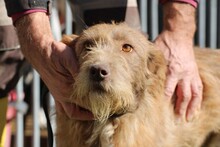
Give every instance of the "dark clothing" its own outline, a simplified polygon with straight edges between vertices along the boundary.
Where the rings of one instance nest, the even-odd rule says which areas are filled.
[[[6,25],[4,26],[0,26],[0,51],[4,51],[8,50],[17,49],[19,48],[19,43],[16,33],[15,28],[11,25]]]
[[[23,64],[25,59],[24,58],[23,54],[21,52],[19,43],[15,29],[12,24],[11,18],[8,17],[6,12],[5,5],[3,0],[1,0],[0,3],[0,15],[1,13],[0,22],[0,98],[2,98],[6,97],[9,92],[15,87],[20,76],[20,72],[21,68],[24,64]]]
[[[10,15],[21,12],[32,9],[48,9],[50,0],[5,0],[6,6],[8,12],[8,16],[12,16]],[[196,7],[197,7],[199,0],[160,0],[161,4],[162,3],[169,1],[174,1],[187,3],[191,4]],[[90,0],[84,0],[80,0],[80,2],[85,3]],[[73,1],[78,2],[78,0],[71,0]],[[92,1],[94,1],[95,0],[91,0]]]
[[[32,9],[47,9],[49,0],[5,0],[7,10],[8,14],[8,16],[12,16],[10,15],[21,12]]]
[[[23,54],[22,54],[20,49],[16,49],[14,50],[4,51],[0,51],[0,98],[6,97],[9,92],[15,87],[21,75],[22,68],[25,64],[23,63],[25,62]]]

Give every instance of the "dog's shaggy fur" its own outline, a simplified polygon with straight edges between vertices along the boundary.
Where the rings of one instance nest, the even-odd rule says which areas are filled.
[[[76,54],[80,66],[80,70],[75,79],[71,101],[82,111],[87,111],[95,116],[95,120],[91,121],[72,120],[61,114],[57,113],[57,146],[60,147],[160,147],[197,147],[201,146],[208,135],[212,132],[218,132],[220,128],[220,51],[201,49],[196,49],[195,53],[204,88],[202,107],[197,116],[193,121],[189,122],[176,123],[173,103],[164,98],[164,86],[166,78],[166,62],[161,52],[155,48],[154,44],[150,43],[141,33],[130,28],[124,24],[98,24],[84,31],[79,37],[69,36],[64,38],[63,42],[75,49]]]

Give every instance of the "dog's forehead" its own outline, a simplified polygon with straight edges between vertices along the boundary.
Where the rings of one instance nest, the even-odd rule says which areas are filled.
[[[138,33],[124,24],[100,24],[89,28],[90,29],[85,30],[82,35],[83,37],[84,38],[88,40],[97,40],[95,41],[102,40],[114,39],[117,40],[125,40],[130,38],[131,39],[136,39],[132,37],[135,35],[138,36]]]
[[[88,28],[88,29],[83,31],[83,32],[79,37],[76,43],[77,48],[76,46],[75,50],[78,56],[79,55],[85,50],[83,49],[89,49],[86,47],[96,47],[97,45],[102,49],[108,49],[107,46],[109,47],[113,44],[112,52],[114,48],[114,50],[114,51],[119,49],[121,50],[124,45],[127,45],[132,46],[133,50],[137,53],[144,56],[146,52],[150,47],[149,42],[146,36],[145,36],[138,30],[131,28],[125,24],[100,24],[93,26]],[[104,48],[101,47],[106,47]]]

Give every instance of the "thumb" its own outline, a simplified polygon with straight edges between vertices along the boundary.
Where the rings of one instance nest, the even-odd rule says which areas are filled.
[[[52,46],[56,51],[57,49],[60,54],[60,61],[63,65],[65,69],[66,68],[69,71],[72,76],[73,76],[77,73],[79,68],[78,61],[76,55],[74,51],[75,50],[71,48],[65,44],[61,42],[53,42]]]

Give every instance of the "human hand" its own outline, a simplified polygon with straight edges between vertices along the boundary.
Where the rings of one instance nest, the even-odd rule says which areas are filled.
[[[195,59],[193,49],[193,42],[191,38],[183,35],[179,35],[178,33],[168,31],[164,31],[156,38],[155,43],[164,54],[167,61],[168,61],[168,65],[167,78],[165,90],[165,97],[170,100],[175,92],[177,96],[175,107],[175,111],[178,116],[178,122],[183,118],[190,122],[199,110],[201,106],[203,86],[198,72],[198,68]]]
[[[198,68],[195,59],[193,49],[193,40],[196,28],[195,17],[196,8],[191,5],[186,3],[177,2],[173,2],[167,1],[163,6],[163,30],[161,34],[156,38],[155,43],[163,53],[168,63],[167,79],[166,83],[165,92],[165,97],[170,100],[175,93],[177,97],[175,100],[175,111],[178,117],[177,117],[180,122],[183,118],[189,121],[193,119],[197,115],[194,113],[198,112],[201,106],[203,86],[198,72]]]
[[[50,23],[48,17],[46,13],[40,12],[35,12],[37,13],[32,13],[24,16],[16,21],[16,26],[17,32],[21,46],[21,49],[25,57],[37,71],[48,88],[55,100],[56,106],[58,113],[62,113],[70,118],[85,120],[92,118],[86,114],[81,113],[79,117],[78,109],[77,109],[75,104],[71,103],[70,97],[73,86],[74,81],[74,77],[78,70],[78,64],[73,49],[65,45],[64,43],[55,41],[53,37],[51,32]]]
[[[52,44],[52,50],[50,57],[48,60],[47,71],[44,72],[46,73],[41,75],[43,80],[50,90],[51,93],[54,97],[57,111],[60,113],[66,114],[69,118],[73,119],[82,120],[93,120],[93,116],[89,113],[83,112],[85,111],[80,111],[78,107],[73,103],[72,103],[70,98],[72,93],[74,81],[74,77],[75,77],[78,71],[78,63],[76,59],[76,57],[73,51],[73,49],[67,46],[61,42],[55,42],[55,40]],[[50,76],[47,75],[49,74]]]

